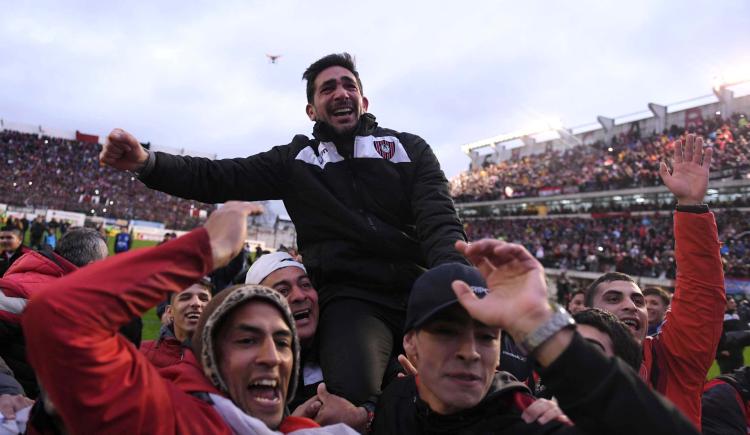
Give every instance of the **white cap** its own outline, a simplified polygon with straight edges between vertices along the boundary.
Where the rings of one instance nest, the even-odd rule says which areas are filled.
[[[270,274],[279,269],[287,267],[297,267],[306,272],[304,265],[296,260],[286,252],[279,251],[277,252],[263,255],[256,260],[249,269],[246,276],[246,284],[259,284]]]

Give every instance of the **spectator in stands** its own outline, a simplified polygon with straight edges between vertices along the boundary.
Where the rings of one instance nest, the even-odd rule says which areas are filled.
[[[56,251],[29,251],[14,264],[0,281],[2,305],[0,303],[0,340],[3,344],[0,348],[0,355],[11,368],[22,385],[28,397],[36,398],[39,392],[34,373],[26,360],[26,341],[21,329],[20,318],[29,298],[40,291],[45,284],[64,276],[92,262],[105,258],[108,254],[106,243],[97,232],[89,229],[77,228],[67,232],[58,245]]]
[[[143,341],[140,348],[152,364],[159,368],[173,365],[184,359],[184,354],[190,347],[194,331],[197,327],[200,316],[211,299],[214,288],[210,281],[204,278],[178,293],[170,293],[167,299],[165,314],[169,319],[166,325],[161,326],[159,336],[156,340]]]
[[[566,308],[571,314],[575,314],[586,309],[584,302],[585,292],[582,290],[578,290],[573,292],[570,300]]]
[[[73,433],[184,433],[197,430],[207,433],[269,433],[268,429],[286,432],[318,426],[309,419],[284,416],[284,405],[294,394],[299,365],[299,345],[291,312],[287,303],[277,292],[262,286],[242,285],[228,289],[213,298],[202,315],[192,343],[193,351],[170,370],[159,371],[114,332],[132,316],[140,315],[165,298],[167,293],[188,287],[216,267],[221,267],[238,253],[247,234],[247,215],[261,210],[253,204],[229,202],[210,216],[205,226],[170,242],[126,256],[114,256],[61,279],[56,284],[56,291],[45,291],[32,300],[24,316],[23,325],[29,333],[29,357],[66,427]],[[355,433],[343,425],[320,429],[322,433]]]
[[[312,140],[298,134],[290,144],[243,159],[210,160],[146,151],[133,136],[120,129],[113,130],[100,155],[103,163],[122,170],[136,171],[146,186],[179,196],[214,203],[228,200],[283,199],[295,225],[300,249],[322,302],[322,312],[318,333],[322,368],[330,391],[360,405],[378,394],[391,357],[399,352],[404,314],[403,305],[413,282],[425,268],[448,262],[466,262],[452,247],[454,240],[465,240],[465,235],[449,195],[447,181],[430,147],[420,137],[379,127],[373,115],[366,113],[369,101],[362,95],[362,84],[351,56],[345,53],[328,55],[312,64],[302,76],[307,82],[307,116],[315,123]],[[346,163],[357,164],[357,170],[352,172],[339,170]]]
[[[404,342],[408,358],[414,364],[418,378],[411,376],[396,380],[385,389],[378,406],[373,427],[373,434],[412,433],[488,433],[496,434],[607,433],[629,434],[697,433],[683,415],[648,389],[633,371],[619,361],[608,359],[574,332],[574,322],[564,310],[555,312],[550,306],[542,267],[524,247],[495,240],[483,240],[470,245],[460,242],[456,246],[474,263],[480,265],[484,279],[476,269],[458,264],[445,264],[429,270],[416,281],[408,303]],[[499,335],[501,329],[511,334],[517,342],[525,343],[527,352],[535,358],[542,370],[542,377],[576,427],[567,426],[556,420],[542,424],[523,420],[520,413],[534,400],[527,387],[506,374],[495,370],[499,355]]]
[[[32,248],[37,250],[42,248],[42,239],[44,234],[47,230],[47,227],[44,221],[44,216],[38,215],[34,220],[31,225],[30,230],[30,244]]]
[[[305,267],[286,252],[278,252],[266,254],[253,263],[246,276],[246,284],[258,284],[272,288],[285,297],[292,311],[301,347],[301,364],[304,375],[299,377],[294,400],[288,405],[295,415],[312,418],[321,425],[344,423],[363,433],[371,421],[375,404],[357,407],[344,398],[327,392],[323,384],[323,374],[319,364],[319,357],[315,339],[319,316],[318,295],[309,278]]]
[[[648,330],[647,335],[652,336],[657,334],[663,322],[671,301],[671,295],[665,290],[660,287],[651,286],[653,287],[646,287],[643,291],[643,295],[645,299],[648,316]]]
[[[22,233],[20,229],[15,226],[9,226],[7,225],[0,230],[0,277],[2,277],[14,262],[20,258],[25,253],[29,251],[22,243]]]
[[[0,132],[0,160],[11,163],[0,167],[0,188],[4,194],[4,202],[28,207],[57,209],[92,214],[93,209],[95,214],[126,219],[135,219],[162,222],[169,228],[190,229],[201,223],[201,219],[193,216],[196,211],[212,207],[195,201],[187,201],[148,189],[139,183],[132,174],[120,172],[100,165],[98,160],[99,144],[55,138],[4,130]],[[77,177],[69,177],[72,172]]]
[[[114,250],[115,254],[121,253],[130,250],[132,243],[132,235],[128,232],[126,227],[121,227],[119,233],[115,235]]]
[[[521,157],[484,165],[480,168],[460,174],[451,181],[451,193],[457,202],[482,201],[553,194],[622,189],[636,187],[659,186],[659,157],[671,150],[676,142],[684,138],[685,130],[677,129],[670,135],[658,133],[645,138],[638,134],[629,134],[616,139],[610,144],[598,142],[590,146],[579,146],[561,151],[552,149],[540,154]],[[718,147],[712,169],[720,168],[730,174],[735,171],[735,178],[748,173],[750,166],[747,157],[750,153],[750,129],[746,129],[747,119],[739,114],[735,114],[728,120],[705,120],[705,132],[711,132],[708,136],[709,144]]]
[[[589,286],[585,300],[586,306],[607,310],[615,315],[628,326],[636,339],[642,343],[644,364],[640,372],[644,380],[669,399],[698,427],[700,426],[700,397],[705,379],[721,335],[721,322],[725,300],[724,282],[719,249],[718,231],[712,214],[702,202],[706,193],[712,148],[703,149],[703,139],[688,134],[687,140],[676,147],[671,174],[666,164],[662,162],[661,175],[665,184],[677,198],[677,210],[674,215],[676,256],[678,271],[675,294],[660,333],[653,337],[647,337],[648,316],[643,292],[629,276],[615,272],[604,274]]]
[[[176,234],[171,232],[165,232],[163,236],[162,242],[161,240],[158,244],[162,244],[167,242],[175,238],[176,238]]]
[[[702,400],[702,435],[747,435],[747,429],[750,425],[750,367],[745,366],[726,374],[721,375],[705,384]]]
[[[744,365],[744,357],[743,352],[746,340],[737,340],[737,333],[748,330],[748,325],[741,320],[737,312],[737,305],[734,297],[727,297],[722,330],[722,338],[717,348],[716,359],[722,374],[728,374]]]

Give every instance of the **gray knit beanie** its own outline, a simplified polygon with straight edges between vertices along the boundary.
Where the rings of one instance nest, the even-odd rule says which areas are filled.
[[[294,397],[298,381],[300,366],[300,345],[293,316],[286,299],[278,292],[265,286],[242,284],[226,289],[216,294],[205,308],[192,339],[192,348],[196,357],[200,362],[205,375],[217,389],[228,395],[228,388],[218,369],[216,352],[218,348],[214,342],[218,332],[218,327],[232,310],[254,299],[258,299],[269,303],[278,308],[292,333],[293,364],[291,377],[287,392],[286,402],[290,403]]]

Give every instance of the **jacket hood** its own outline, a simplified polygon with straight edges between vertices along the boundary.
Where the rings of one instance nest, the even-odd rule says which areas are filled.
[[[300,345],[293,316],[286,299],[278,292],[270,288],[258,285],[251,285],[245,284],[228,288],[218,293],[205,308],[192,339],[192,348],[195,355],[202,367],[205,375],[218,390],[228,395],[229,390],[225,381],[219,372],[217,353],[218,347],[215,342],[222,322],[234,309],[254,299],[258,299],[270,303],[278,309],[292,334],[292,344],[293,358],[292,375],[289,381],[286,400],[287,404],[291,402],[296,391],[300,366]]]
[[[59,255],[51,251],[36,251],[30,250],[14,262],[3,277],[3,280],[10,281],[20,286],[43,283],[66,275],[78,269],[78,267]],[[22,296],[26,297],[30,297],[30,293]],[[28,289],[24,292],[28,293]]]

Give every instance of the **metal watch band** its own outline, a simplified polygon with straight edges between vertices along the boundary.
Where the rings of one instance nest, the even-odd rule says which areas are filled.
[[[554,313],[548,321],[526,336],[526,338],[518,345],[521,351],[530,356],[536,349],[558,332],[563,329],[573,327],[575,322],[571,315],[562,307],[556,304],[553,304]]]

